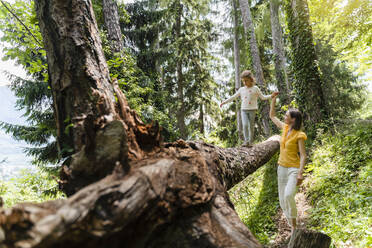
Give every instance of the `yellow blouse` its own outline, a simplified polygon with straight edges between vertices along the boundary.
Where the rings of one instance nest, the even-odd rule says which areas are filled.
[[[286,124],[285,124],[282,131],[282,136],[280,142],[280,153],[279,157],[278,164],[284,167],[294,167],[299,168],[300,166],[300,159],[299,152],[298,139],[302,139],[306,140],[307,138],[306,134],[302,131],[292,130],[288,137],[287,136],[288,131],[290,127]]]

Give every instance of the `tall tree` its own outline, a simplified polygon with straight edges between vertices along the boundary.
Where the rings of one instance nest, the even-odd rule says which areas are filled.
[[[183,68],[182,64],[183,60],[181,53],[183,44],[180,42],[181,38],[181,20],[183,9],[180,0],[175,0],[175,26],[174,28],[177,48],[176,49],[177,53],[175,54],[176,58],[176,76],[177,90],[176,88],[177,96],[177,104],[176,111],[177,123],[181,138],[186,139],[187,137],[187,133],[185,121],[185,117],[186,113],[184,95],[184,86],[185,82],[184,81]]]
[[[166,21],[164,17],[167,10],[166,8],[160,8],[160,1],[156,0],[141,0],[130,3],[126,3],[124,7],[129,16],[129,21],[122,21],[120,24],[122,28],[122,32],[125,36],[125,43],[126,47],[131,48],[131,51],[137,59],[137,64],[141,70],[153,80],[157,81],[162,69],[158,68],[162,61],[166,60],[169,56],[159,45],[159,37],[162,30],[166,29]],[[157,91],[161,91],[160,87]]]
[[[164,89],[167,95],[167,103],[169,116],[177,120],[177,125],[180,136],[185,139],[191,136],[204,125],[204,117],[202,122],[200,118],[200,111],[203,110],[203,116],[214,117],[216,116],[218,106],[213,99],[215,94],[216,84],[211,75],[211,61],[213,57],[209,51],[209,44],[215,36],[212,31],[212,25],[210,21],[201,14],[208,12],[208,1],[191,1],[171,0],[164,6],[167,10],[164,17],[168,22],[166,28],[160,33],[160,47],[167,52],[168,56],[162,63]]]
[[[288,78],[286,70],[286,60],[283,42],[283,38],[281,25],[279,19],[279,12],[280,0],[270,0],[270,14],[271,26],[272,42],[274,58],[275,67],[275,71],[276,81],[278,89],[281,93],[279,96],[282,103],[286,104],[290,104],[290,99],[289,92],[290,90]]]
[[[293,85],[295,92],[295,97],[300,109],[305,114],[305,124],[312,125],[325,121],[328,115],[322,87],[323,83],[321,79],[317,62],[317,56],[315,50],[311,26],[309,22],[309,15],[307,1],[305,0],[286,0],[286,9],[287,23],[289,31],[289,37],[291,44],[291,49],[292,69],[295,77]]]
[[[5,246],[38,247],[99,247],[106,245],[114,248],[122,246],[124,242],[127,247],[261,247],[245,225],[240,221],[230,202],[226,191],[269,159],[279,148],[279,141],[269,140],[250,149],[244,148],[223,149],[204,143],[179,141],[160,146],[159,129],[155,126],[144,126],[136,115],[128,106],[123,95],[111,81],[100,45],[100,40],[90,0],[74,0],[70,2],[63,0],[36,0],[36,8],[47,53],[51,87],[58,130],[58,140],[60,147],[65,142],[73,145],[74,153],[63,169],[71,177],[67,179],[71,185],[74,181],[82,186],[89,179],[95,182],[69,198],[40,204],[26,204],[10,209],[0,211],[0,219],[2,234],[1,241]],[[67,115],[72,121],[61,122]],[[62,128],[68,129],[69,133],[61,133]],[[113,173],[102,179],[98,179],[109,173]]]
[[[103,4],[103,12],[104,20],[106,28],[108,34],[108,38],[111,42],[111,46],[114,52],[121,52],[123,49],[123,42],[122,35],[119,23],[118,7],[115,1],[116,0],[102,0]]]
[[[177,131],[177,121],[173,115],[171,119],[168,112],[169,106],[176,102],[168,100],[164,84],[164,63],[170,60],[172,55],[163,43],[161,44],[160,36],[167,31],[168,20],[164,17],[167,12],[167,8],[161,8],[159,0],[142,0],[131,3],[120,4],[118,9],[126,12],[129,18],[121,18],[120,25],[125,38],[124,43],[126,48],[134,59],[137,66],[141,72],[141,78],[138,83],[139,88],[132,88],[127,81],[123,81],[122,87],[126,94],[138,92],[141,98],[134,99],[128,96],[130,106],[133,106],[139,102],[143,101],[147,103],[147,107],[142,107],[141,115],[146,121],[155,120],[159,122],[162,127],[162,133],[165,140],[172,141],[178,138]]]
[[[263,72],[261,62],[258,46],[256,39],[255,31],[253,21],[249,4],[247,0],[239,0],[241,12],[243,20],[244,29],[246,34],[249,39],[251,55],[253,64],[254,74],[258,84],[261,88],[261,90],[265,91],[265,85]],[[270,134],[269,115],[269,107],[266,103],[263,108],[263,125],[265,134],[268,135]]]
[[[237,0],[231,0],[232,2],[233,19],[234,31],[234,37],[233,41],[234,41],[233,45],[234,45],[233,49],[234,55],[234,59],[235,79],[235,91],[239,91],[237,90],[241,87],[240,70],[240,57],[239,36],[239,24],[238,7]],[[237,128],[239,135],[239,137],[242,137],[242,125],[241,114],[240,105],[236,103],[236,114]]]

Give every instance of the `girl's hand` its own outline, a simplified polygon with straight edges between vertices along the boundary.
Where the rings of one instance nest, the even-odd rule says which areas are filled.
[[[296,183],[297,186],[301,185],[304,179],[302,173],[299,173],[297,177],[297,185]]]
[[[279,92],[273,92],[271,96],[272,99],[276,98],[278,96]]]

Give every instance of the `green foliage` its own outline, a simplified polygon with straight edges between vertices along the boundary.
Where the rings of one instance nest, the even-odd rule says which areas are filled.
[[[0,5],[0,29],[4,34],[1,40],[7,44],[3,51],[5,55],[2,60],[15,59],[18,64],[23,66],[26,71],[31,74],[37,74],[39,78],[47,78],[46,54],[44,49],[41,47],[42,41],[41,32],[40,34],[38,23],[34,9],[34,2],[29,0],[23,1],[17,1],[11,5],[7,4],[11,9],[24,24],[28,29],[28,30],[16,19],[12,16],[4,6]],[[28,32],[31,31],[32,35]]]
[[[27,125],[14,125],[10,123],[0,122],[0,127],[4,129],[7,133],[11,133],[16,140],[23,140],[32,146],[31,148],[25,148],[26,153],[34,158],[32,162],[39,165],[44,165],[50,163],[56,163],[58,159],[57,145],[55,141],[56,133],[52,105],[52,99],[50,87],[48,85],[48,76],[45,50],[40,45],[42,38],[38,26],[36,15],[34,11],[33,1],[16,1],[11,8],[33,34],[31,35],[25,27],[17,20],[2,6],[0,6],[0,30],[3,32],[2,41],[4,45],[3,51],[5,55],[2,59],[4,60],[13,59],[24,68],[31,79],[26,80],[14,75],[8,74],[8,78],[12,82],[10,87],[17,97],[16,108],[25,110],[24,116],[27,118]],[[34,35],[38,41],[35,41]]]
[[[369,92],[367,95],[366,100],[362,106],[357,113],[358,113],[357,116],[360,116],[361,119],[367,119],[371,120],[372,118],[372,92]]]
[[[372,125],[357,124],[344,126],[334,134],[327,134],[321,135],[313,145],[314,149],[312,157],[312,162],[308,164],[307,169],[308,176],[304,184],[307,189],[307,195],[313,207],[310,212],[310,227],[322,231],[331,236],[336,246],[351,245],[354,247],[368,247],[372,245],[370,228],[371,224],[372,207],[372,148],[371,144],[372,136]]]
[[[197,129],[206,129],[201,126],[205,123],[198,116],[208,115],[213,118],[218,112],[218,107],[216,101],[212,100],[215,96],[216,84],[211,76],[213,58],[208,50],[209,43],[215,37],[212,32],[212,25],[210,21],[201,15],[208,10],[208,1],[180,1],[182,6],[179,38],[176,34],[176,19],[180,16],[177,8],[179,1],[164,1],[145,0],[125,5],[130,17],[130,22],[121,24],[123,33],[128,38],[126,42],[137,62],[138,66],[151,81],[154,92],[153,98],[154,100],[153,109],[163,113],[168,117],[162,124],[168,134],[167,140],[174,140],[180,136],[177,120],[177,113],[182,112],[186,118],[187,132],[186,136],[190,136]],[[181,66],[182,76],[176,71]],[[182,94],[179,88],[183,87]]]
[[[348,67],[345,61],[341,61],[338,57],[338,55],[327,40],[318,40],[315,47],[318,57],[318,62],[321,73],[321,80],[323,84],[322,90],[324,95],[326,106],[331,118],[336,119],[343,119],[350,118],[362,105],[365,100],[366,87],[358,79]]]
[[[24,202],[42,202],[55,199],[64,198],[65,196],[62,192],[58,190],[58,186],[56,180],[56,172],[53,173],[49,171],[38,169],[37,171],[33,172],[26,170],[21,171],[20,177],[14,178],[9,181],[0,182],[0,196],[3,198],[5,207],[10,207],[17,203]]]
[[[237,212],[242,221],[246,224],[255,237],[263,244],[267,244],[272,240],[273,240],[277,230],[274,219],[279,207],[279,203],[277,187],[277,162],[278,156],[276,155],[265,165],[259,169],[253,174],[249,176],[243,181],[230,190],[229,194]]]
[[[208,115],[213,118],[218,114],[219,110],[215,97],[216,96],[217,86],[211,75],[214,58],[208,50],[208,45],[215,37],[212,31],[212,23],[205,17],[201,16],[202,10],[208,7],[203,1],[181,1],[175,0],[170,3],[165,16],[166,19],[171,21],[161,36],[160,46],[173,56],[162,64],[163,72],[162,76],[164,80],[164,89],[167,99],[177,104],[168,107],[168,113],[171,118],[177,119],[177,112],[183,112],[189,124],[187,126],[188,131],[187,134],[198,127],[204,130],[204,127],[200,127],[203,123],[197,118],[202,114],[200,110],[204,111],[203,115]],[[176,25],[178,17],[180,19],[179,36],[175,35],[178,31]],[[178,3],[182,8],[181,12],[178,11]],[[179,67],[181,67],[182,75],[180,73]]]
[[[179,137],[176,128],[176,120],[171,118],[168,113],[169,109],[174,103],[169,101],[166,96],[167,94],[162,77],[162,70],[161,64],[167,63],[167,60],[171,60],[173,55],[168,53],[166,49],[161,49],[160,38],[161,32],[166,29],[166,18],[164,17],[167,10],[159,7],[159,1],[151,0],[146,0],[118,6],[123,9],[128,14],[129,19],[120,21],[121,28],[125,38],[125,45],[128,49],[128,55],[132,57],[133,68],[136,67],[138,83],[133,84],[120,78],[119,82],[124,90],[131,107],[137,110],[146,121],[157,120],[162,127],[162,133],[164,140],[168,141],[175,140]]]
[[[353,0],[349,1],[337,0],[330,1],[326,0],[309,0],[309,5],[311,21],[313,25],[314,34],[318,39],[327,40],[332,47],[334,47],[340,59],[345,60],[353,64],[353,70],[357,72],[360,75],[367,73],[366,81],[371,80],[372,76],[369,70],[371,66],[371,57],[372,51],[371,47],[372,37],[372,6],[369,0]]]

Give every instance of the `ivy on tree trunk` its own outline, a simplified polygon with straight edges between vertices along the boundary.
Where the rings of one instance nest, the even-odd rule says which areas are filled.
[[[294,75],[294,80],[293,87],[295,92],[296,100],[300,109],[304,113],[305,121],[305,125],[309,126],[325,121],[328,116],[328,112],[326,106],[322,88],[322,83],[317,62],[317,56],[315,50],[311,26],[309,22],[309,14],[307,2],[306,0],[286,0],[286,11],[287,23],[289,31],[289,37],[291,45],[292,70]]]

